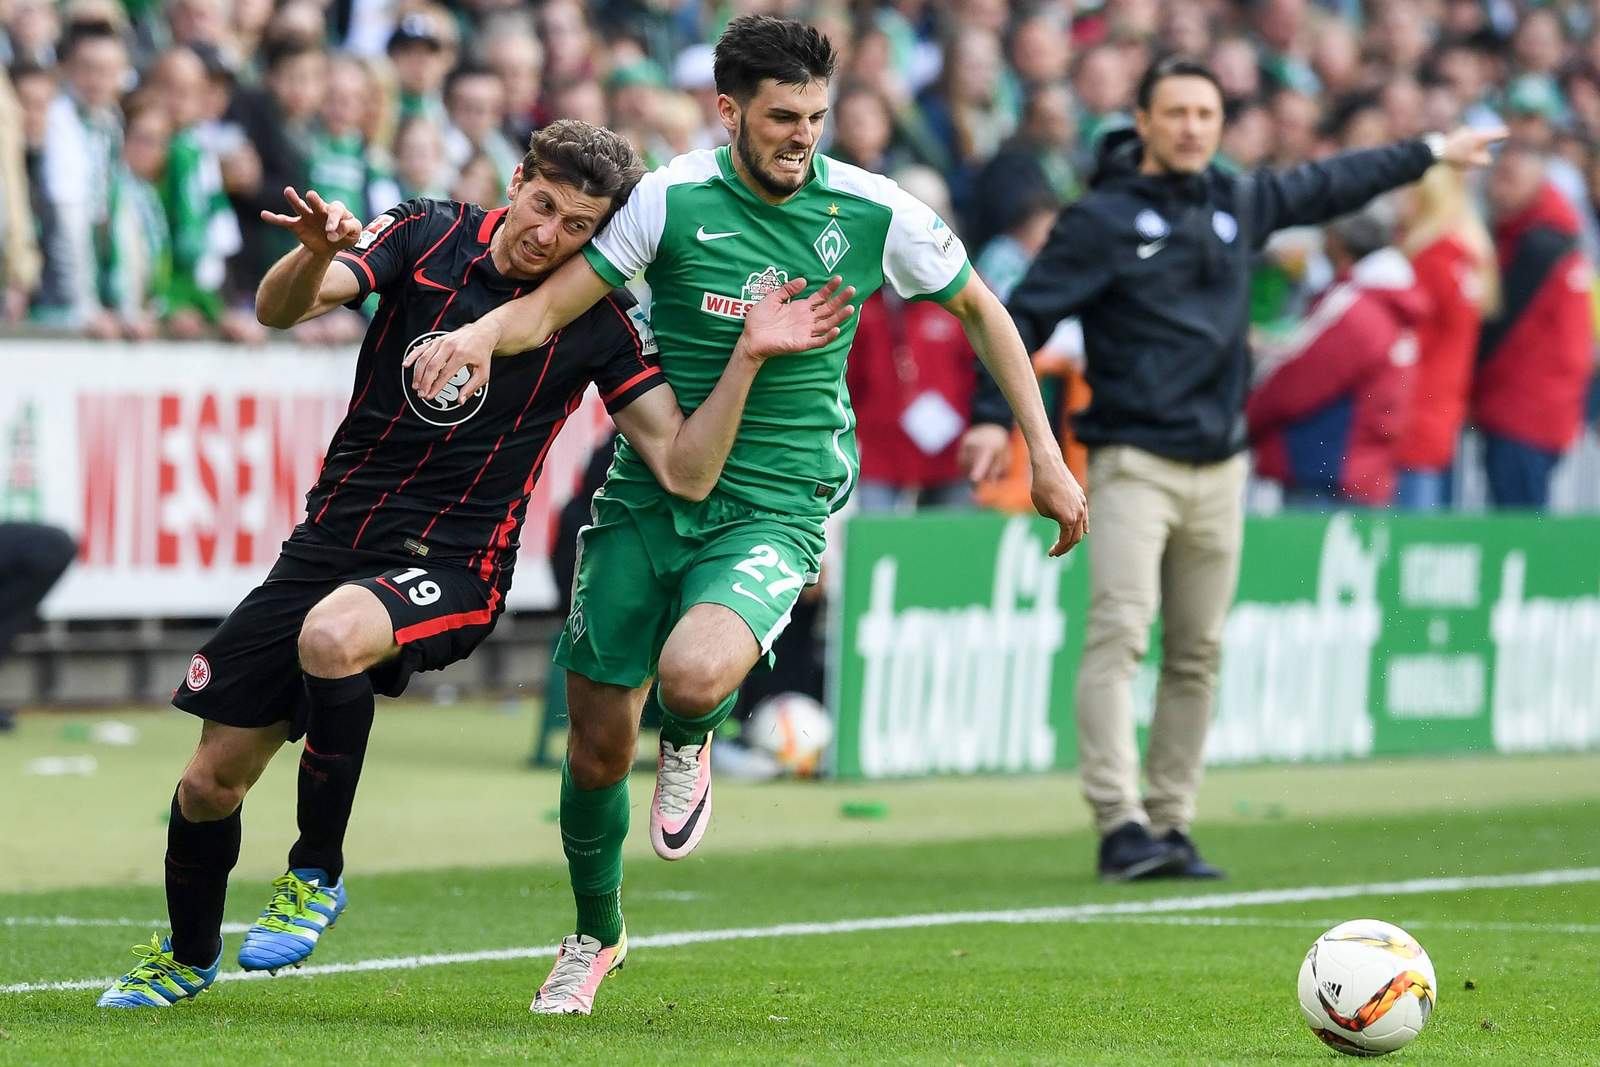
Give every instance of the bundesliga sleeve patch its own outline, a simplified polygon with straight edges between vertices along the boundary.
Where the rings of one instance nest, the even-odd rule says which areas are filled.
[[[363,250],[369,248],[383,230],[396,221],[394,216],[386,213],[375,218],[364,227],[354,247],[358,250]]]

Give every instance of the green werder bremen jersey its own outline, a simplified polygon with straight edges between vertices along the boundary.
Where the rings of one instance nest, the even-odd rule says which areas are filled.
[[[685,154],[646,176],[605,230],[584,251],[589,263],[606,281],[619,286],[641,274],[650,289],[650,317],[659,342],[661,366],[686,413],[700,406],[718,381],[741,332],[743,317],[764,295],[793,278],[806,277],[808,294],[836,273],[857,290],[857,305],[887,282],[904,298],[946,300],[967,283],[971,269],[962,243],[938,215],[887,178],[816,154],[809,183],[782,205],[766,204],[735,175],[728,147]],[[719,489],[759,510],[801,517],[821,517],[842,505],[855,485],[858,469],[853,413],[845,383],[845,363],[858,320],[853,316],[834,343],[817,352],[774,357],[757,374]],[[626,481],[652,478],[641,459],[623,442],[611,477]]]

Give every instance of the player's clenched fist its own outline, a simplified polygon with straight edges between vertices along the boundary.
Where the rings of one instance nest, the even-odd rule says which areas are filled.
[[[362,223],[339,201],[325,202],[315,190],[308,190],[303,198],[293,187],[285,187],[284,195],[297,214],[289,215],[261,210],[262,221],[290,230],[304,247],[315,255],[330,258],[339,251],[354,246],[361,235]]]

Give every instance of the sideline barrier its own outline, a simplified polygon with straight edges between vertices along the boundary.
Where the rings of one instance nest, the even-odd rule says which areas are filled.
[[[1228,619],[1207,763],[1298,761],[1464,751],[1537,752],[1600,747],[1600,517],[1413,517],[1371,512],[1248,519],[1238,593]],[[1044,521],[979,513],[927,513],[903,517],[853,517],[841,538],[843,576],[829,629],[830,703],[838,724],[832,766],[843,779],[954,773],[1036,772],[1071,767],[1076,760],[1073,694],[1088,602],[1088,557],[1094,538],[1116,535],[1098,527],[1088,544],[1055,561],[1045,555],[1055,529]],[[1134,682],[1141,741],[1152,712],[1159,669],[1160,632],[1152,632],[1151,649]]]
[[[30,372],[13,376],[0,398],[0,519],[51,521],[80,537],[80,559],[42,606],[44,617],[69,619],[221,616],[264,577],[282,542],[299,518],[332,434],[350,403],[355,351],[276,346],[245,348],[215,344],[100,344],[19,340],[6,343],[11,363]],[[547,557],[554,516],[570,497],[595,444],[612,432],[603,408],[592,389],[548,453],[545,474],[530,501],[509,609],[547,609],[556,604]]]

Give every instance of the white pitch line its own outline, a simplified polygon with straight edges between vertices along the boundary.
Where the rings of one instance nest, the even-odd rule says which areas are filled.
[[[667,933],[630,939],[630,949],[675,947],[731,941],[984,924],[1039,924],[1079,922],[1092,918],[1190,912],[1360,897],[1411,895],[1486,889],[1526,888],[1600,882],[1600,868],[1576,868],[1498,875],[1429,878],[1336,886],[1312,886],[1120,902],[1005,910],[948,912]],[[555,955],[556,946],[534,946],[503,949],[372,959],[312,966],[282,972],[282,976],[301,977],[364,972],[403,970],[481,962],[545,958]],[[0,993],[23,993],[103,988],[116,979],[110,977],[52,982],[22,983],[0,986]],[[218,981],[258,980],[269,976],[264,972],[227,971],[218,975]]]
[[[1261,917],[1183,915],[1159,916],[1088,916],[1068,921],[1087,925],[1103,923],[1189,927],[1250,927],[1296,929],[1329,928],[1347,920],[1335,918],[1308,918],[1282,919]],[[1422,920],[1407,919],[1396,924],[1408,930],[1436,928],[1474,932],[1524,932],[1557,935],[1600,935],[1600,924]]]

